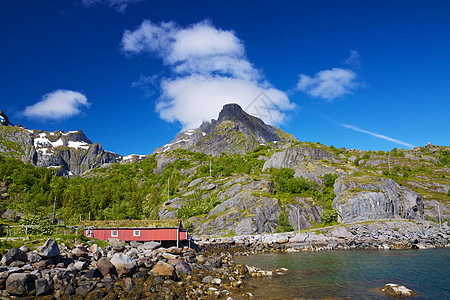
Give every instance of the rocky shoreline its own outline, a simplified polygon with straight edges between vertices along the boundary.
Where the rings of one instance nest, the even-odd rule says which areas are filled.
[[[427,249],[443,247],[450,247],[450,227],[447,222],[440,225],[434,222],[420,220],[386,220],[382,221],[372,221],[320,228],[315,230],[307,230],[300,233],[295,232],[249,235],[245,235],[230,237],[202,237],[194,240],[201,247],[213,247],[227,251],[236,255],[244,255],[268,252],[286,252],[332,250],[367,249]]]
[[[220,238],[203,237],[194,239],[193,247],[162,247],[161,243],[153,242],[142,243],[132,242],[128,246],[116,239],[109,239],[109,246],[102,249],[96,244],[75,243],[73,248],[50,239],[41,247],[33,252],[25,245],[20,248],[12,248],[1,254],[0,275],[0,299],[8,299],[12,297],[52,299],[204,299],[223,298],[227,299],[251,297],[251,294],[241,294],[248,276],[272,276],[283,275],[284,270],[262,270],[248,266],[235,264],[232,259],[234,255],[247,255],[265,252],[284,252],[353,249],[424,249],[450,246],[450,228],[446,222],[440,226],[428,221],[387,220],[337,226],[318,229],[314,231],[251,235]]]
[[[49,239],[43,246],[31,252],[26,245],[20,248],[12,248],[2,254],[0,269],[0,299],[9,299],[13,297],[49,299],[193,299],[227,298],[236,294],[243,285],[244,278],[250,274],[246,266],[233,264],[230,253],[218,253],[213,250],[184,247],[162,247],[160,243],[154,242],[141,243],[133,242],[129,245],[124,245],[120,240],[110,239],[108,247],[103,250],[96,244],[89,245],[77,243],[71,248],[63,244],[58,245],[53,239]]]

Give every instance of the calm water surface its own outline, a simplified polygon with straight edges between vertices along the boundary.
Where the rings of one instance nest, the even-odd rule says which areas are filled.
[[[252,278],[249,283],[253,288],[249,291],[254,294],[256,299],[288,299],[297,298],[320,299],[328,297],[346,299],[394,299],[378,293],[377,289],[388,283],[395,283],[404,285],[416,291],[418,295],[413,299],[450,299],[450,248],[421,250],[357,250],[335,251],[306,252],[279,254],[265,254],[242,257],[235,257],[234,262],[255,266],[264,269],[288,268],[286,275],[270,278]]]

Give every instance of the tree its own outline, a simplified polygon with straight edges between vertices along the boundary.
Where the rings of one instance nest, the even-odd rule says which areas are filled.
[[[290,224],[288,219],[284,213],[282,212],[281,211],[278,217],[278,225],[276,229],[276,232],[286,232],[293,231],[293,227]]]

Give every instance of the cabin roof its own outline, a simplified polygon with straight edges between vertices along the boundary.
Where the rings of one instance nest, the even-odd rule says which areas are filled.
[[[172,229],[177,229],[180,227],[102,227],[86,226],[86,229],[108,230],[114,229],[123,230],[153,230]],[[184,231],[187,229],[179,229]]]
[[[139,228],[143,229],[156,228],[178,228],[180,223],[180,219],[168,219],[166,220],[111,220],[89,221],[81,221],[80,226],[91,227],[106,229],[111,228],[117,229],[115,228],[128,229],[135,228],[135,229]]]

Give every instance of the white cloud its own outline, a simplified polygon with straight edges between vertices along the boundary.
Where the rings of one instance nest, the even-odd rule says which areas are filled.
[[[353,93],[354,90],[359,87],[359,83],[356,80],[356,73],[349,69],[333,68],[330,70],[324,70],[319,72],[313,77],[301,73],[297,86],[298,89],[314,97],[318,97],[326,99],[330,101],[338,97]]]
[[[268,122],[275,124],[283,122],[285,116],[282,111],[292,109],[293,107],[285,93],[270,87],[266,88],[255,82],[250,82],[244,79],[223,77],[211,77],[200,75],[192,75],[187,77],[162,81],[162,87],[163,93],[162,98],[167,100],[160,101],[157,106],[157,110],[160,114],[161,118],[169,122],[178,121],[182,124],[184,129],[198,127],[202,121],[209,121],[217,118],[218,113],[224,104],[229,103],[238,103],[244,109],[250,106],[262,89],[273,104],[270,108],[272,115],[260,116]]]
[[[384,135],[361,129],[355,126],[345,124],[341,125],[346,128],[351,129],[355,131],[367,134],[375,137],[393,142],[410,148],[414,148],[415,146],[411,144],[392,138]]]
[[[56,90],[43,96],[41,101],[31,106],[27,106],[24,111],[23,114],[28,117],[55,120],[72,117],[81,113],[81,107],[87,107],[91,104],[87,100],[86,96],[78,92],[69,90]]]
[[[350,52],[350,56],[345,60],[345,64],[351,67],[351,68],[356,69],[360,68],[361,64],[360,57],[359,53],[355,50],[351,50]]]
[[[93,6],[94,5],[103,4],[109,6],[109,7],[114,9],[119,12],[124,13],[128,5],[131,4],[146,1],[144,0],[81,0],[82,4],[87,7]]]
[[[247,59],[243,43],[233,31],[215,28],[208,20],[182,28],[173,22],[166,22],[158,25],[146,20],[134,31],[125,31],[122,40],[122,48],[124,52],[129,54],[150,53],[159,56],[173,73],[172,77],[161,80],[161,96],[156,108],[162,119],[171,122],[179,121],[185,129],[199,126],[202,121],[217,118],[218,113],[224,104],[233,102],[239,104],[245,109],[263,90],[270,99],[271,114],[259,116],[265,121],[274,124],[282,123],[285,117],[283,111],[293,109],[294,105],[289,101],[287,94],[272,87],[264,78],[260,71],[255,68]]]
[[[357,80],[357,75],[354,70],[359,68],[361,65],[359,52],[351,49],[350,56],[343,62],[351,68],[335,68],[320,71],[313,77],[303,74],[298,75],[300,78],[297,84],[297,89],[306,93],[311,96],[323,98],[331,101],[336,98],[352,93],[363,84]]]

